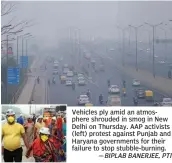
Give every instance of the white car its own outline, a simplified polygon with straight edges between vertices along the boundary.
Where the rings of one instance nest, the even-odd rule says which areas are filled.
[[[64,68],[63,70],[63,74],[67,74],[69,70],[68,68]]]
[[[84,79],[80,79],[78,82],[78,85],[85,85],[86,84]]]
[[[67,77],[73,77],[74,75],[73,71],[68,71],[67,73]]]
[[[78,75],[78,79],[80,77],[84,77],[84,75],[79,73]]]
[[[54,60],[54,65],[58,65],[59,63],[60,62],[56,60],[55,62]]]
[[[91,63],[95,63],[95,60],[91,60]]]
[[[112,95],[108,97],[107,106],[121,106],[121,100],[120,96],[114,95]]]
[[[159,61],[160,64],[165,64],[165,61]]]
[[[7,122],[5,114],[1,114],[1,125],[3,125]]]
[[[64,64],[64,68],[68,68],[68,64]]]
[[[172,98],[163,98],[162,105],[163,106],[172,106]]]
[[[133,80],[133,84],[131,85],[136,86],[140,86],[140,84],[141,84],[139,80],[135,79]]]
[[[58,73],[58,70],[54,70],[53,73],[55,75],[59,74]]]
[[[78,81],[80,80],[84,80],[86,79],[82,76],[80,77],[78,77]]]
[[[109,93],[120,93],[120,90],[118,86],[116,85],[111,85],[109,89]]]
[[[78,98],[78,105],[84,105],[90,103],[89,98],[87,95],[80,95]]]
[[[67,79],[66,82],[66,86],[72,86],[72,80]]]

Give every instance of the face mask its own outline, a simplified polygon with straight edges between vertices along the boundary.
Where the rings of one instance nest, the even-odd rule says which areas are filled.
[[[9,118],[8,116],[8,122],[13,123],[15,119],[15,118],[10,116]]]
[[[48,140],[48,136],[44,135],[41,135],[41,140],[44,142]]]

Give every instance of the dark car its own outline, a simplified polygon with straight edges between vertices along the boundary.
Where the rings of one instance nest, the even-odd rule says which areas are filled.
[[[141,88],[136,91],[138,99],[139,98],[145,98],[145,90]]]

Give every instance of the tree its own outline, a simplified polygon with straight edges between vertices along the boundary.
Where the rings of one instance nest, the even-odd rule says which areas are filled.
[[[14,24],[15,17],[11,17],[13,18],[6,24],[1,26],[1,37],[5,35],[12,35],[19,34],[17,33],[24,31],[22,30],[33,25],[32,22],[32,20],[19,20],[16,24],[16,21]],[[1,17],[5,17],[9,15],[9,14],[13,12],[17,9],[17,4],[19,3],[12,1],[1,1]],[[1,42],[2,43],[7,40],[2,39]],[[11,41],[14,40],[13,38]]]

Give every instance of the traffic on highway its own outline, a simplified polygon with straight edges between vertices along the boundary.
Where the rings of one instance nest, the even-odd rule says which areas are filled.
[[[172,2],[125,2],[121,1],[107,2],[75,2],[71,4],[67,2],[63,3],[57,2],[33,2],[23,2],[19,5],[12,2],[8,3],[4,1],[2,4],[3,8],[2,15],[3,19],[2,24],[2,39],[1,43],[2,59],[1,69],[2,76],[1,85],[2,95],[1,100],[3,104],[7,104],[11,103],[18,104],[66,104],[69,106],[172,106],[172,31],[172,19],[170,16]],[[16,16],[19,21],[19,25],[14,22],[6,23],[11,20]],[[18,14],[12,12],[15,5],[19,6]],[[9,6],[10,12],[7,11]],[[159,6],[160,10],[156,10]]]
[[[53,104],[58,102],[59,103],[64,103],[70,106],[135,106],[171,106],[172,102],[171,98],[164,94],[159,91],[145,85],[141,81],[126,74],[118,69],[115,65],[112,58],[108,55],[101,56],[96,53],[92,53],[87,50],[82,46],[80,48],[81,54],[78,58],[73,54],[71,54],[72,49],[68,48],[64,49],[63,46],[58,49],[57,55],[48,56],[44,62],[45,69],[48,88],[49,103]],[[66,43],[65,47],[69,45]]]

